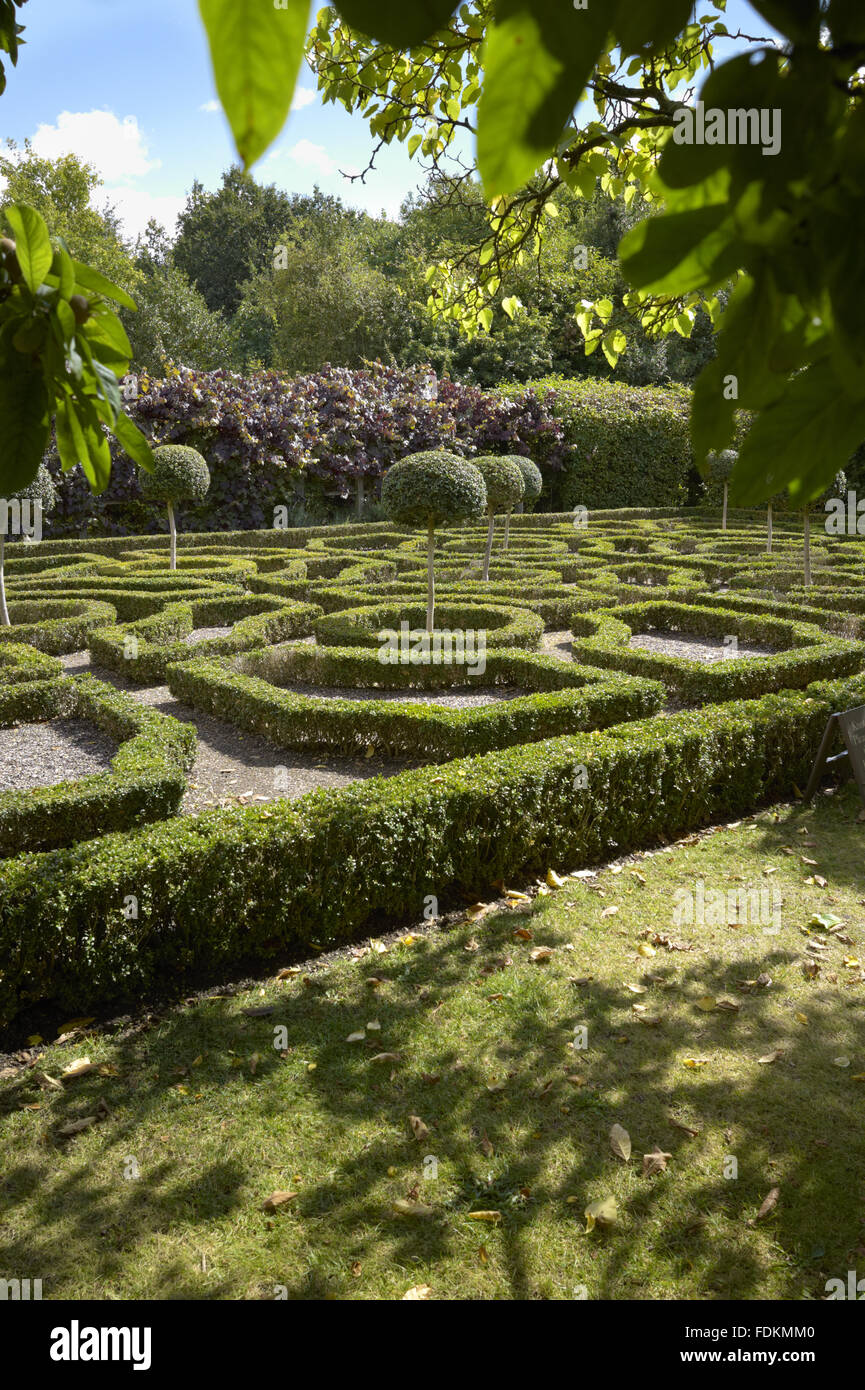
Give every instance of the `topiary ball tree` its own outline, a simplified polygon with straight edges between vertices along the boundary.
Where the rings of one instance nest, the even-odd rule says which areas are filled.
[[[536,465],[530,459],[518,455],[510,457],[519,468],[523,478],[524,492],[519,507],[519,511],[530,511],[540,496],[543,484],[542,475]],[[510,512],[506,513],[503,546],[503,551],[507,551],[509,547],[509,528]]]
[[[176,570],[176,528],[174,510],[175,504],[182,501],[202,502],[206,496],[211,482],[206,461],[200,453],[191,447],[180,445],[163,445],[153,450],[153,467],[150,473],[141,472],[139,476],[142,493],[145,498],[165,503],[167,507],[170,535],[170,569]]]
[[[738,451],[729,449],[707,455],[708,475],[711,481],[723,483],[722,531],[727,531],[728,492],[729,480],[738,459]]]
[[[399,526],[425,528],[428,536],[427,557],[428,579],[427,632],[433,633],[435,596],[434,563],[435,529],[444,524],[481,519],[486,509],[487,497],[483,479],[476,468],[455,455],[442,450],[422,452],[405,458],[392,466],[384,476],[381,491],[381,502],[389,519]]]
[[[22,511],[21,504],[29,500],[31,507],[40,506],[40,516],[53,510],[56,503],[56,492],[52,476],[44,463],[40,463],[37,473],[32,482],[18,492],[0,500],[0,516],[2,520],[0,527],[0,625],[11,626],[7,606],[5,584],[5,539],[11,528],[10,523],[17,510],[17,534],[21,534]]]
[[[472,460],[473,465],[482,475],[486,488],[487,502],[488,530],[482,577],[485,582],[489,580],[489,567],[493,541],[495,515],[503,512],[508,515],[524,496],[523,474],[513,457],[494,455],[483,455]]]

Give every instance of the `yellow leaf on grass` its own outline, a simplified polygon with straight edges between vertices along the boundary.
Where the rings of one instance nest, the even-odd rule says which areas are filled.
[[[502,1220],[502,1212],[491,1210],[472,1212],[468,1213],[468,1220],[481,1221],[493,1224],[500,1224]]]
[[[546,884],[551,888],[557,889],[565,886],[565,879],[561,878],[557,872],[550,867],[546,874]]]
[[[420,1202],[403,1199],[397,1199],[392,1205],[392,1210],[396,1215],[426,1218],[435,1215],[435,1208]]]
[[[611,1147],[614,1153],[628,1164],[632,1151],[631,1139],[627,1131],[617,1123],[612,1126],[609,1137]]]
[[[640,956],[647,957],[653,957],[656,953],[656,949],[648,943],[642,943],[637,947],[637,952]]]
[[[689,1058],[684,1060],[683,1065],[691,1069],[695,1069],[704,1066],[708,1064],[708,1059],[701,1059]]]
[[[614,1224],[618,1217],[617,1205],[614,1197],[607,1197],[589,1204],[585,1210],[584,1214],[587,1220],[586,1233],[592,1232],[596,1224],[604,1226]]]
[[[82,1057],[71,1063],[63,1070],[62,1075],[63,1079],[68,1080],[73,1079],[87,1074],[95,1069],[95,1065],[90,1061],[89,1057]]]
[[[697,1007],[703,1011],[708,1012],[713,1011],[716,1007],[716,999],[710,995],[706,995],[697,1000]]]
[[[419,1142],[425,1141],[429,1136],[429,1129],[419,1116],[409,1115],[409,1123],[415,1139]]]
[[[420,1285],[410,1288],[403,1296],[402,1301],[415,1301],[428,1300],[433,1291],[429,1285]]]

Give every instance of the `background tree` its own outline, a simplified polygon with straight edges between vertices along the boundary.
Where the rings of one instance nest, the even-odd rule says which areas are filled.
[[[434,631],[435,603],[435,577],[434,573],[435,529],[441,525],[480,519],[486,507],[486,491],[482,476],[477,468],[454,455],[443,451],[428,451],[407,457],[391,467],[385,475],[382,484],[381,501],[387,517],[398,526],[421,527],[427,530],[427,564],[428,586],[426,629],[429,634]]]
[[[729,449],[714,453],[710,453],[707,459],[709,481],[721,484],[722,488],[722,530],[727,531],[728,498],[729,482],[738,458],[738,453],[734,450]]]
[[[140,481],[142,494],[148,499],[166,503],[170,535],[170,570],[176,570],[176,525],[174,508],[177,503],[183,501],[203,501],[209,489],[210,477],[206,461],[195,449],[182,445],[163,445],[153,451],[153,466],[151,471],[142,475]]]

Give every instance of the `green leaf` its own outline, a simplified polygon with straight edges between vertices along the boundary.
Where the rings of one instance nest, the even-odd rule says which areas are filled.
[[[495,23],[489,25],[484,53],[485,80],[478,110],[477,159],[487,198],[510,194],[520,188],[555,150],[564,127],[585,88],[604,45],[609,25],[609,14],[604,4],[592,3],[587,10],[577,10],[563,0],[499,0]]]
[[[453,13],[458,7],[454,0],[341,0],[337,7],[341,15],[351,27],[372,38],[398,49],[405,49],[422,43],[447,25]]]
[[[49,440],[51,404],[40,367],[12,350],[0,360],[0,495],[10,496],[34,480]]]
[[[33,294],[42,285],[51,269],[54,254],[47,226],[40,213],[25,204],[9,206],[4,213],[15,237],[18,262],[25,282]]]
[[[640,51],[656,52],[672,41],[687,24],[693,5],[693,0],[639,0],[639,4],[631,0],[620,0],[614,23],[615,32],[621,42],[623,52],[628,53]]]
[[[844,466],[865,436],[865,401],[853,401],[842,391],[827,359],[821,360],[791,379],[780,399],[761,412],[745,438],[731,482],[731,497],[742,506],[760,503],[789,484],[791,497],[803,503],[818,495]]]
[[[88,453],[87,442],[72,399],[67,397],[58,402],[55,420],[55,431],[59,456],[63,472],[69,472],[81,463]]]
[[[110,281],[98,271],[77,261],[73,261],[73,266],[75,273],[76,287],[90,290],[116,302],[133,311],[137,309],[135,302],[125,290]]]
[[[227,117],[241,161],[246,169],[256,162],[279,134],[287,120],[303,54],[309,8],[305,0],[285,0],[282,9],[264,0],[199,0],[199,8],[208,36],[217,92]]]
[[[728,225],[728,207],[723,205],[711,205],[701,208],[667,214],[638,223],[620,242],[619,252],[623,273],[632,285],[655,294],[679,294],[723,284],[738,267],[740,252],[735,240],[731,240],[732,227]]]

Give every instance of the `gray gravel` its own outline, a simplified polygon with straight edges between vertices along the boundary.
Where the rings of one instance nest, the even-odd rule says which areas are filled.
[[[572,644],[573,640],[573,633],[569,630],[549,631],[542,635],[538,649],[545,654],[553,656],[563,660],[569,661],[573,660]]]
[[[276,799],[295,799],[318,788],[338,788],[376,776],[392,776],[420,764],[408,759],[387,759],[378,756],[352,758],[333,754],[307,754],[278,747],[262,737],[241,732],[232,725],[195,710],[175,700],[167,686],[144,687],[107,668],[91,665],[86,651],[61,658],[67,672],[86,671],[110,685],[133,695],[137,700],[196,727],[198,750],[181,810],[192,815],[214,806],[262,804]]]
[[[23,724],[0,730],[0,791],[29,790],[77,780],[108,770],[118,748],[116,742],[89,721],[61,718],[44,722]]]
[[[220,626],[216,627],[206,627],[195,629],[184,638],[185,643],[191,646],[209,640],[226,636],[232,631],[232,626]]]
[[[726,646],[722,637],[697,636],[681,633],[654,633],[632,634],[629,645],[663,655],[709,664],[732,658],[754,658],[774,655],[776,649],[755,644],[750,644],[740,640],[735,651]]]
[[[337,688],[295,684],[279,687],[297,694],[319,699],[378,700],[427,704],[441,707],[466,708],[487,705],[501,701],[508,701],[529,693],[517,687],[489,687],[472,690],[461,688],[446,691],[418,690],[388,690],[377,688]]]

